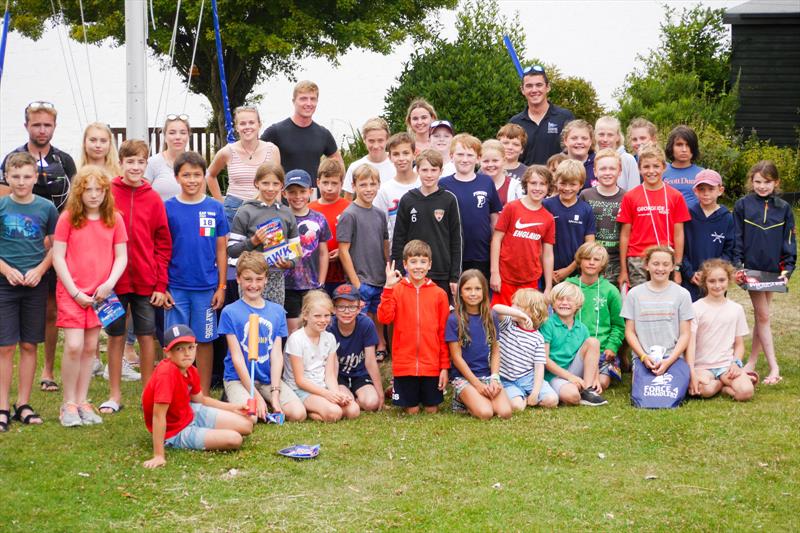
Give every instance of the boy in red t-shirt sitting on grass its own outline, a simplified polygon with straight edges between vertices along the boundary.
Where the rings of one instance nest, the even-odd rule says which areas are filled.
[[[248,406],[228,404],[202,395],[198,370],[193,366],[197,348],[195,335],[187,325],[178,324],[165,330],[165,358],[156,367],[142,394],[142,405],[145,423],[153,438],[153,457],[142,465],[146,468],[155,468],[166,464],[165,446],[188,449],[211,450],[237,450],[243,442],[242,436],[252,433],[253,424],[245,415]]]

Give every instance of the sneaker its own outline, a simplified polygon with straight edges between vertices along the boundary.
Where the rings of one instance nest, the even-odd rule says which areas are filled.
[[[104,366],[99,358],[95,358],[93,362],[92,372],[92,376],[95,377],[104,376]]]
[[[87,402],[78,406],[78,412],[83,425],[88,425],[101,424],[103,420],[95,411],[93,406]]]
[[[66,403],[61,406],[60,413],[60,421],[62,426],[67,427],[74,427],[83,425],[83,424],[77,405],[73,403]]]
[[[124,381],[139,381],[141,378],[141,374],[135,370],[132,364],[127,360],[123,358],[122,365],[121,379]]]
[[[580,394],[581,399],[580,401],[581,405],[592,406],[598,406],[605,405],[608,403],[606,399],[595,391],[594,389],[583,389]]]

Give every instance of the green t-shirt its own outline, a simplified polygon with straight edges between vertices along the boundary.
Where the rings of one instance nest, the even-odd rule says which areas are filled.
[[[552,361],[562,368],[567,369],[573,360],[585,340],[590,337],[589,332],[585,325],[580,320],[575,319],[572,328],[568,328],[554,312],[540,328],[540,332],[544,338],[546,344],[549,344],[550,349],[549,356]],[[545,372],[545,379],[549,380],[555,377],[551,372]]]
[[[622,300],[619,290],[605,278],[600,277],[598,282],[590,285],[586,285],[580,282],[580,278],[576,276],[565,280],[580,287],[586,300],[575,316],[588,328],[590,336],[597,338],[600,343],[601,352],[608,349],[618,353],[624,339],[625,331],[625,320],[620,315],[622,304]]]
[[[38,265],[44,259],[46,252],[44,241],[45,237],[53,235],[58,217],[58,213],[53,203],[39,196],[34,196],[34,200],[28,204],[20,204],[13,200],[11,196],[0,197],[0,259],[23,274]]]

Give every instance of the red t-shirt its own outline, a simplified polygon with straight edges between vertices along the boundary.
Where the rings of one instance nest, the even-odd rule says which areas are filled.
[[[349,205],[350,201],[344,198],[340,198],[336,202],[329,204],[324,204],[317,200],[309,204],[309,208],[321,213],[325,217],[331,232],[331,239],[327,240],[328,251],[331,252],[338,249],[338,244],[336,232],[337,223],[340,215]],[[326,282],[344,282],[345,278],[341,263],[337,260],[329,262],[329,267],[327,275]]]
[[[647,248],[658,244],[663,245],[674,246],[674,224],[690,221],[691,217],[682,194],[671,186],[664,184],[663,188],[656,190],[646,190],[642,184],[629,191],[623,197],[617,219],[619,223],[631,224],[630,238],[627,253],[628,257],[641,257]]]
[[[521,199],[508,203],[500,214],[494,229],[505,233],[501,246],[499,264],[501,280],[516,285],[529,284],[539,279],[542,274],[542,242],[553,245],[555,241],[555,224],[553,216],[543,207],[533,210],[524,206]]]
[[[194,415],[190,405],[190,397],[201,392],[199,373],[193,365],[187,369],[187,375],[183,375],[178,367],[168,359],[164,359],[156,367],[142,394],[142,405],[146,427],[152,434],[153,428],[153,409],[154,403],[165,403],[169,405],[166,417],[166,428],[165,439],[169,439],[177,434],[192,422]]]

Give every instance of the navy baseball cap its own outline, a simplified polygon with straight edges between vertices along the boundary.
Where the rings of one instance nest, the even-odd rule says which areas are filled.
[[[334,290],[332,299],[335,300],[339,299],[343,299],[353,301],[361,301],[359,290],[350,284],[341,284]]]
[[[164,350],[167,351],[171,350],[176,344],[183,343],[196,343],[196,338],[192,330],[189,326],[182,324],[178,324],[165,329],[164,334]]]
[[[312,180],[308,172],[302,169],[293,169],[286,174],[285,181],[284,190],[293,185],[297,185],[306,188],[310,188],[312,185]]]

